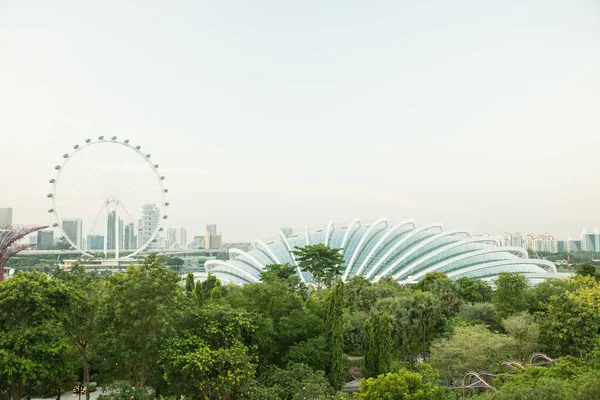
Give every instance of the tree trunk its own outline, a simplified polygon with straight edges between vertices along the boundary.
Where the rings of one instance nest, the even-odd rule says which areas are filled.
[[[426,324],[424,321],[423,326],[423,362],[427,361],[426,360]]]
[[[84,349],[83,354],[83,384],[86,388],[86,400],[90,400],[89,375],[89,366],[87,356],[87,351],[88,350]],[[59,396],[59,400],[60,400],[60,394]]]
[[[12,400],[20,400],[21,398],[21,389],[20,385],[13,385],[10,389]]]

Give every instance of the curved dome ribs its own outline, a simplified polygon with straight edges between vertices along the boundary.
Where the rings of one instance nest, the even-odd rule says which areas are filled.
[[[329,221],[329,222],[326,229],[324,244],[328,246],[330,242],[330,238],[333,233],[334,229],[334,223],[333,221]]]
[[[411,280],[412,281],[422,277],[429,272],[439,271],[447,274],[453,270],[461,268],[459,262],[470,258],[498,253],[500,256],[511,257],[513,251],[519,254],[522,258],[527,259],[527,252],[525,249],[518,247],[490,247],[479,250],[467,252],[438,263],[427,269],[421,271],[414,276]],[[519,259],[518,256],[515,260],[514,264],[518,264]],[[449,268],[444,268],[449,265]]]
[[[253,268],[260,274],[264,269],[264,265],[253,256],[241,250],[237,249],[231,249],[229,252],[231,259],[237,260],[244,262],[238,258],[244,258],[246,259],[245,263]],[[237,255],[237,258],[232,258],[233,255]]]
[[[550,261],[529,258],[526,249],[519,247],[502,247],[499,238],[484,236],[472,237],[468,230],[455,230],[443,231],[443,224],[430,224],[417,227],[414,220],[406,220],[392,226],[386,218],[377,219],[370,225],[362,226],[358,218],[351,221],[349,225],[336,229],[333,221],[328,222],[325,230],[312,231],[305,227],[304,232],[287,238],[280,230],[278,241],[266,243],[258,239],[254,240],[254,249],[247,252],[235,249],[230,250],[231,259],[227,261],[212,260],[206,262],[207,270],[228,281],[242,284],[259,281],[261,273],[269,263],[289,263],[294,266],[303,283],[312,283],[311,275],[301,270],[293,253],[294,248],[323,243],[333,248],[341,248],[344,256],[343,281],[360,274],[370,280],[375,281],[386,275],[403,284],[414,283],[422,279],[427,273],[436,271],[444,273],[453,280],[465,276],[493,282],[500,272],[521,272],[533,283],[557,276],[556,266]]]
[[[463,234],[470,238],[471,232],[464,230],[454,230],[440,233],[422,241],[417,245],[413,247],[397,259],[389,268],[393,271],[396,266],[404,265],[414,260],[414,256],[411,260],[410,256],[416,254],[417,259],[420,256],[425,255],[447,244],[448,243],[444,243],[440,246],[427,248],[428,245],[440,239],[444,239],[445,238]],[[393,275],[395,279],[398,279],[409,271],[414,272],[414,270],[408,266]],[[417,252],[422,249],[426,250],[422,253],[417,255]]]
[[[288,240],[281,230],[279,233],[280,237],[285,244],[287,249],[289,252],[292,260],[297,270],[297,272],[303,282],[306,283],[306,280],[297,262],[291,246]]]
[[[366,268],[369,264],[370,259],[375,255],[380,254],[388,249],[393,243],[395,239],[415,229],[415,220],[406,220],[396,225],[385,233],[377,242],[367,255],[365,259],[360,266],[358,274],[363,271],[367,271],[365,277],[368,278],[375,272],[375,268]],[[397,232],[400,228],[412,225],[408,230],[404,230]]]
[[[257,282],[260,280],[258,278],[250,274],[246,271],[238,267],[232,263],[219,260],[211,260],[206,262],[206,267],[208,271],[215,274],[215,275],[220,274],[230,275],[238,278],[238,279],[246,281],[248,283],[253,282]]]
[[[496,238],[492,239],[488,237],[472,237],[474,238],[465,239],[440,247],[431,252],[426,253],[412,262],[407,268],[407,269],[419,271],[432,265],[429,261],[433,262],[433,268],[428,269],[427,272],[430,272],[438,266],[435,264],[447,259],[458,255],[459,254],[463,254],[469,251],[474,251],[482,248],[478,248],[470,250],[464,248],[469,245],[494,241],[498,247],[500,244],[500,240]],[[449,252],[451,252],[437,260],[436,257]],[[456,249],[455,253],[451,251]]]
[[[258,250],[260,251],[272,260],[274,264],[280,264],[282,263],[270,248],[263,241],[259,239],[255,239],[254,242],[254,247]]]
[[[347,276],[352,273],[352,267],[358,256],[361,252],[363,246],[367,240],[372,238],[376,236],[377,234],[388,226],[388,222],[386,218],[380,218],[374,222],[366,231],[360,239],[350,258],[349,262],[347,264],[346,270],[341,280],[345,280],[349,277]],[[375,229],[380,225],[384,226],[378,230]],[[356,273],[359,274],[360,270]]]
[[[404,245],[411,239],[417,237],[418,241],[418,235],[431,229],[436,229],[443,230],[443,226],[440,224],[430,224],[420,227],[422,228],[415,229],[399,240],[378,262],[373,268],[375,270],[374,274],[377,274],[380,268],[384,267],[386,264],[388,259],[394,254],[400,253],[402,252],[398,250]],[[386,276],[389,274],[392,269],[392,266],[389,266],[379,275]]]

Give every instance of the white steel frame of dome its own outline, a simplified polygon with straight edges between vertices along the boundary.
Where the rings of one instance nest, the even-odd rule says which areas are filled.
[[[156,179],[156,190],[160,200],[157,206],[159,210],[158,221],[148,240],[127,256],[120,258],[119,239],[119,224],[115,223],[115,259],[129,259],[134,257],[147,248],[155,239],[158,233],[164,229],[160,226],[162,220],[168,217],[165,212],[166,207],[170,205],[166,200],[166,195],[169,189],[165,189],[163,182],[166,178],[161,175],[158,170],[159,165],[152,163],[150,154],[144,154],[141,150],[141,145],[134,146],[130,144],[130,140],[118,141],[116,135],[107,140],[101,135],[96,142],[88,137],[83,145],[73,145],[74,150],[71,154],[67,153],[63,154],[64,161],[60,164],[55,166],[56,176],[48,182],[52,184],[52,192],[46,196],[51,199],[52,208],[47,211],[54,216],[55,222],[52,226],[60,229],[65,239],[74,248],[84,256],[93,257],[93,255],[89,253],[78,245],[67,235],[62,226],[58,210],[57,203],[57,190],[61,174],[65,167],[73,157],[77,155],[85,149],[100,144],[111,144],[123,146],[142,158],[149,166]],[[106,204],[101,211],[106,210],[107,218],[109,211],[108,203],[115,203],[115,218],[118,222],[118,210],[119,199],[112,198],[105,200]],[[108,256],[107,242],[108,232],[108,223],[105,229],[104,250],[105,257]]]
[[[369,226],[362,226],[358,217],[339,230],[331,220],[325,229],[310,233],[306,227],[301,234],[287,238],[280,230],[279,241],[266,243],[258,239],[254,240],[254,249],[247,252],[235,249],[230,251],[231,259],[227,261],[207,261],[205,265],[208,271],[225,280],[242,284],[260,281],[260,272],[270,263],[288,263],[296,268],[297,273],[303,282],[310,283],[310,275],[301,270],[292,251],[296,247],[319,243],[331,245],[339,242],[345,260],[341,279],[346,280],[360,274],[373,282],[383,277],[389,276],[401,283],[415,283],[429,272],[437,271],[444,272],[451,278],[482,273],[482,279],[489,280],[504,271],[523,272],[526,276],[538,279],[557,277],[556,267],[551,261],[528,258],[527,250],[519,247],[501,247],[499,238],[486,236],[472,236],[470,231],[464,229],[444,231],[442,224],[436,223],[417,227],[414,220],[406,220],[391,226],[386,218],[377,219]]]

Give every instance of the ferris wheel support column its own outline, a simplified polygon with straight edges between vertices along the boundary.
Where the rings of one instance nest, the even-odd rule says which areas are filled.
[[[118,212],[118,201],[116,201],[115,204],[115,256],[115,260],[119,261],[119,247],[120,239],[119,235],[120,231],[120,226]]]
[[[105,230],[105,232],[104,241],[103,246],[104,244],[104,251],[105,259],[108,259],[108,242],[107,244],[108,238],[108,215],[109,217],[108,204],[106,207]]]

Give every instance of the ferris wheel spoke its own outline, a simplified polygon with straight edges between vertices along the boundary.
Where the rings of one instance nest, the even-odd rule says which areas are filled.
[[[77,181],[79,187],[87,189],[90,192],[97,193],[102,196],[106,196],[106,190],[102,189],[99,185],[92,183],[96,181],[98,181],[97,180],[90,176],[87,172],[83,172],[84,176],[80,177]]]

